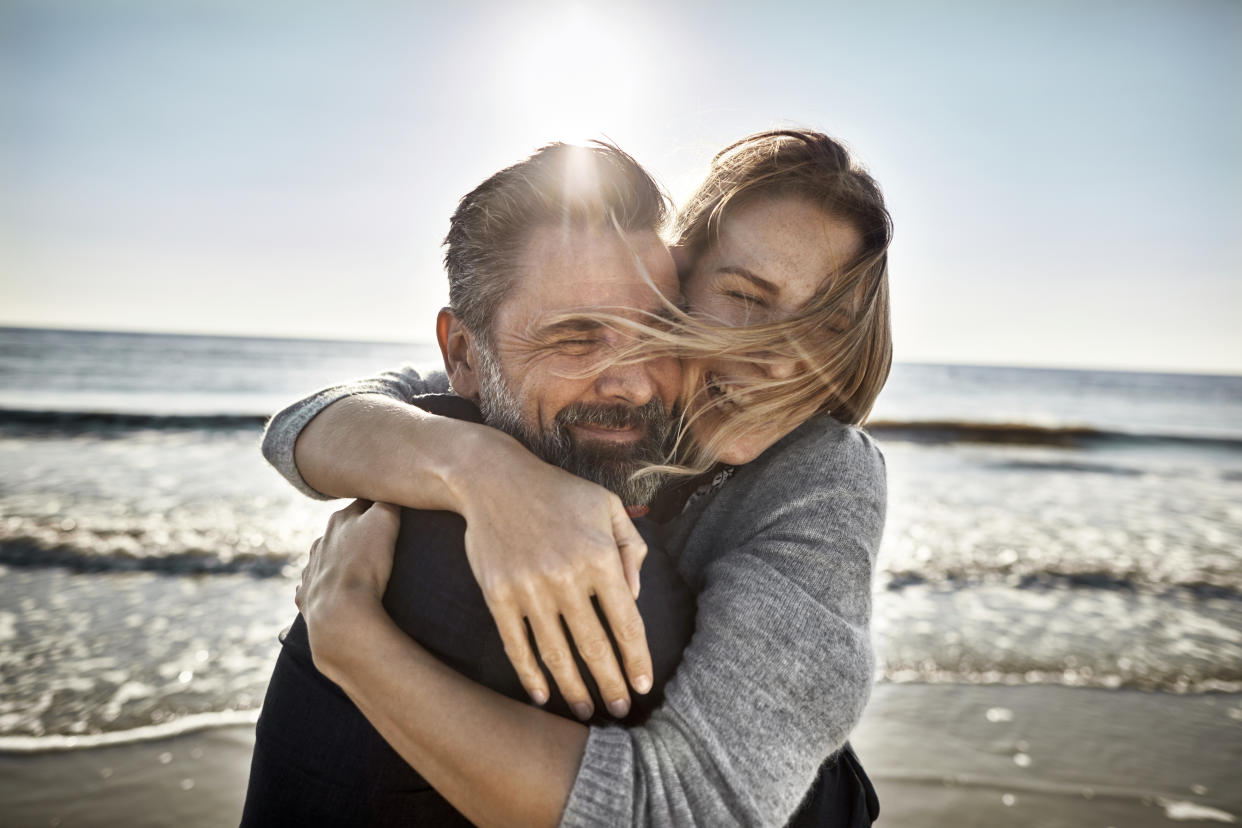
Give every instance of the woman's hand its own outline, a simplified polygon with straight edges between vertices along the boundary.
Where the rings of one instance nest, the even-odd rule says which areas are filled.
[[[489,466],[474,476],[460,508],[467,522],[465,540],[467,556],[521,683],[537,705],[547,701],[550,691],[530,645],[527,621],[542,659],[574,713],[584,720],[593,714],[592,700],[574,661],[572,646],[583,657],[612,715],[625,716],[630,706],[629,692],[609,638],[591,600],[595,597],[616,641],[631,686],[641,694],[651,689],[652,666],[643,623],[636,604],[639,570],[648,549],[617,496],[602,487],[543,462],[512,441],[513,450],[492,456]],[[563,619],[573,642],[564,635]]]
[[[323,536],[312,543],[309,560],[295,593],[295,602],[305,618],[315,665],[326,677],[338,683],[342,657],[366,638],[355,633],[353,626],[377,609],[382,612],[382,599],[391,573],[394,549],[400,525],[400,507],[357,499],[350,506],[333,514]]]

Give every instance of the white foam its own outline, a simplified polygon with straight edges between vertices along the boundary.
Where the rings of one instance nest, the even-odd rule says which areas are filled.
[[[70,750],[128,744],[162,739],[200,730],[253,724],[257,721],[259,710],[225,711],[190,715],[170,722],[133,728],[129,730],[79,735],[17,736],[0,736],[0,752],[23,753]]]
[[[1191,802],[1166,799],[1162,798],[1158,801],[1164,809],[1168,818],[1172,820],[1182,821],[1197,820],[1212,820],[1231,824],[1237,822],[1236,816],[1225,811]]]

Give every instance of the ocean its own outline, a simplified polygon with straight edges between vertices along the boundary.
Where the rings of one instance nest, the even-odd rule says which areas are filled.
[[[276,634],[294,618],[293,589],[303,556],[338,504],[308,501],[266,466],[258,451],[263,419],[284,404],[320,387],[409,363],[433,368],[439,361],[434,345],[0,329],[0,751],[94,744],[193,725],[253,720],[277,652]],[[1242,691],[1242,377],[901,364],[880,399],[870,428],[885,452],[889,474],[889,517],[875,584],[877,681],[989,685],[1043,684],[1195,694]]]

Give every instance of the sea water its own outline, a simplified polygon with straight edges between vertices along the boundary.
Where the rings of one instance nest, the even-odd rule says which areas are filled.
[[[250,716],[260,703],[278,647],[275,635],[294,618],[293,588],[306,551],[336,507],[302,497],[265,464],[258,451],[263,419],[282,405],[318,388],[410,363],[434,368],[439,356],[433,345],[0,329],[0,749],[105,739],[149,727]],[[890,509],[876,577],[874,631],[880,681],[1064,685],[1188,692],[1242,691],[1242,377],[898,364],[873,416],[872,432],[886,453]]]

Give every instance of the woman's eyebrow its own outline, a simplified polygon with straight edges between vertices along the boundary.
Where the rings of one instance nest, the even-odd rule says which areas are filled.
[[[780,288],[773,283],[759,276],[746,268],[738,266],[724,266],[717,269],[717,272],[739,276],[749,281],[762,290],[768,293],[775,295],[780,293]]]

